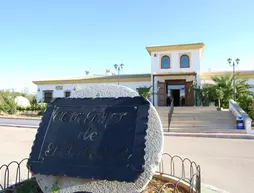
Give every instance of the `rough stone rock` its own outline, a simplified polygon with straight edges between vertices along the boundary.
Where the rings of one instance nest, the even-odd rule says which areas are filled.
[[[14,101],[15,99],[15,104],[20,107],[27,107],[31,106],[30,103],[30,101],[26,98],[22,96],[19,96],[15,97]]]
[[[141,192],[151,179],[160,162],[163,150],[163,134],[162,125],[158,113],[152,105],[150,107],[147,134],[146,138],[145,159],[144,171],[138,178],[135,183],[120,182],[116,181],[96,180],[90,180],[67,177],[62,177],[42,175],[36,174],[35,176],[38,183],[42,190],[46,193],[51,192],[51,187],[54,182],[58,181],[59,186],[61,190],[60,193],[71,193],[75,192],[84,191],[95,193],[136,193]],[[138,93],[128,88],[123,86],[113,85],[105,85],[101,84],[101,85],[86,86],[82,89],[73,93],[72,96],[73,98],[96,97],[132,97],[139,96]]]

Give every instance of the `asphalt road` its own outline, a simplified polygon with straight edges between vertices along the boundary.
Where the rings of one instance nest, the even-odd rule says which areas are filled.
[[[248,193],[253,193],[254,187],[254,140],[234,139],[203,138],[202,138],[184,137],[165,136],[164,151],[174,155],[178,155],[182,157],[187,157],[199,164],[201,167],[202,175],[202,183],[209,184],[233,193],[237,193],[241,192]],[[13,160],[19,160],[29,156],[34,138],[37,130],[35,129],[30,129],[10,127],[0,127],[0,165],[8,163]],[[2,174],[0,170],[0,175]]]
[[[12,119],[4,118],[0,118],[0,125],[17,125],[32,126],[37,126],[38,128],[40,121],[41,120],[33,120],[17,119]]]

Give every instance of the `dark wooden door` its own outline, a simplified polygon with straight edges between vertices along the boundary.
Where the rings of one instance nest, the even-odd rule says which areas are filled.
[[[165,82],[159,82],[158,85],[158,106],[166,106],[166,86]]]

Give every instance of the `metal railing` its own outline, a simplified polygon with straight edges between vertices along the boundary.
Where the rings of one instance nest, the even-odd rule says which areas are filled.
[[[146,193],[150,191],[154,193],[160,193],[164,192],[163,188],[168,187],[170,187],[171,192],[176,193],[184,192],[193,193],[201,193],[201,169],[199,165],[192,161],[188,158],[180,158],[182,157],[176,155],[172,157],[169,153],[164,153],[163,156],[162,160],[159,166],[159,171],[158,169],[157,173],[162,176],[165,174],[171,178],[173,180],[166,182],[162,183],[159,187],[155,185],[144,190],[140,193]],[[183,188],[184,183],[185,184],[185,188]],[[167,162],[167,164],[164,163]],[[185,191],[182,190],[185,189]]]
[[[172,99],[169,109],[168,116],[168,133],[170,130],[170,126],[172,118],[172,116],[174,109],[174,99]]]
[[[32,175],[28,169],[26,167],[26,163],[27,165],[28,158],[25,158],[19,162],[15,161],[10,162],[9,164],[5,164],[1,166],[0,167],[0,191],[5,189],[14,184],[17,184],[32,177]],[[24,173],[25,170],[25,175]]]
[[[158,187],[158,184],[153,186],[148,187],[140,193],[154,192],[152,193],[162,193],[165,187],[170,187],[170,190],[174,193],[182,192],[195,193],[201,193],[201,170],[199,165],[192,161],[188,158],[182,158],[176,155],[172,157],[169,153],[164,153],[156,174],[159,176],[167,175],[172,180],[166,181]],[[2,175],[0,175],[0,193],[12,188],[13,186],[17,187],[18,184],[22,184],[25,180],[30,179],[33,175],[29,171],[26,166],[27,160],[27,157],[19,162],[15,161],[10,162],[9,164],[5,164],[0,167],[0,174],[4,174],[2,179]],[[183,192],[183,183],[185,187]]]

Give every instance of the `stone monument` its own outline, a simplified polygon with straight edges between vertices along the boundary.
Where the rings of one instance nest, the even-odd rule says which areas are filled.
[[[103,193],[117,193],[121,192],[132,193],[136,193],[141,192],[151,179],[161,159],[163,149],[163,132],[160,119],[155,109],[149,101],[138,95],[138,93],[126,87],[115,85],[97,85],[93,86],[87,86],[75,92],[71,98],[59,98],[54,100],[47,108],[44,114],[36,136],[28,162],[28,168],[33,172],[40,187],[46,193],[51,192],[52,185],[57,182],[59,188],[59,192],[67,193],[80,192]]]

